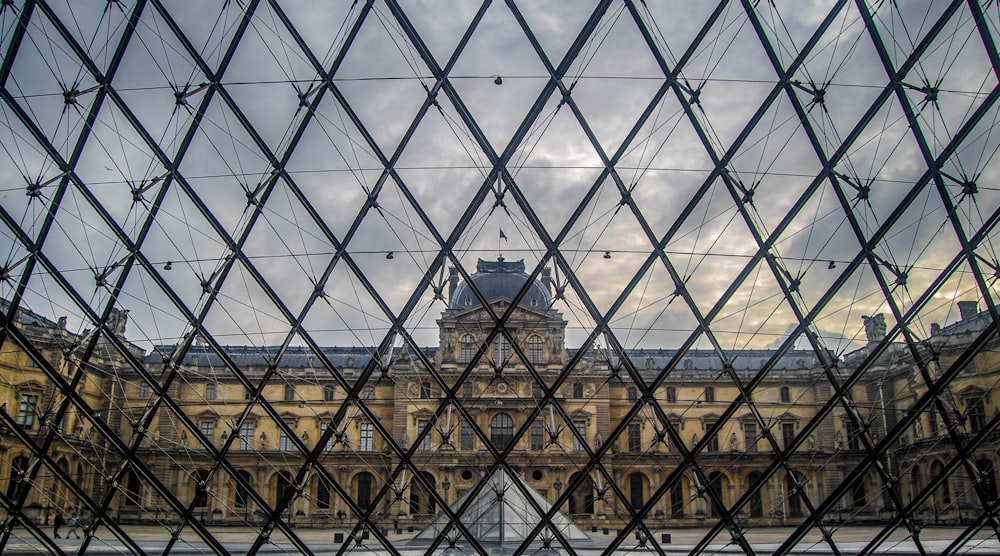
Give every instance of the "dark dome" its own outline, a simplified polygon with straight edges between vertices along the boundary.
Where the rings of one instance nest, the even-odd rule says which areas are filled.
[[[470,276],[470,280],[474,283],[484,298],[490,301],[501,299],[511,300],[515,298],[529,278],[525,271],[524,261],[506,262],[502,258],[496,261],[488,261],[478,260],[476,273]],[[539,281],[534,281],[531,285],[519,304],[528,307],[547,309],[552,301],[549,292]],[[480,302],[465,281],[457,286],[449,304],[449,308],[460,310],[478,306]]]

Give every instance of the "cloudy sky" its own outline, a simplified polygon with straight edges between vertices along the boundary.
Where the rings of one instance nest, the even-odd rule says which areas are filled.
[[[392,323],[368,288],[396,315],[422,290],[404,324],[424,346],[437,344],[435,320],[444,306],[425,285],[443,278],[435,259],[451,237],[455,246],[445,253],[471,274],[477,260],[498,257],[552,267],[568,294],[553,304],[570,322],[569,344],[578,344],[597,326],[589,302],[602,314],[621,301],[609,324],[624,347],[676,347],[691,337],[701,314],[724,350],[780,346],[799,323],[797,315],[817,310],[811,326],[830,349],[843,353],[864,343],[861,315],[901,311],[918,337],[957,318],[956,300],[986,301],[993,293],[997,263],[992,219],[998,208],[997,109],[989,97],[998,83],[980,32],[997,33],[997,7],[990,7],[979,25],[965,4],[950,13],[943,2],[874,3],[871,30],[853,3],[833,11],[835,2],[760,3],[750,16],[739,3],[650,3],[634,7],[613,1],[585,33],[593,9],[576,2],[518,2],[516,15],[504,2],[493,2],[473,29],[478,3],[403,2],[398,13],[388,4],[260,2],[243,28],[245,3],[169,2],[169,13],[149,4],[131,29],[132,3],[53,2],[33,12],[23,37],[17,33],[20,7],[0,10],[4,60],[0,171],[0,262],[10,270],[0,292],[7,299],[24,287],[24,306],[50,318],[67,315],[74,331],[94,328],[81,302],[100,315],[109,304],[130,311],[128,338],[143,347],[177,342],[198,318],[221,344],[280,344],[320,283],[324,294],[303,317],[303,329],[320,344],[377,345]],[[976,267],[964,258],[944,273],[973,236]],[[37,242],[45,261],[31,259],[28,242]],[[556,242],[558,260],[549,257],[544,237]],[[900,91],[886,85],[902,67]],[[133,262],[128,243],[138,243],[142,259]],[[929,160],[939,160],[941,174],[928,175]],[[795,285],[790,303],[778,283]],[[648,261],[660,244],[666,257]],[[712,347],[704,333],[695,345]]]

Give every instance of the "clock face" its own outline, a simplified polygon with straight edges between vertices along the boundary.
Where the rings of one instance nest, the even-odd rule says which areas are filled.
[[[508,388],[507,384],[503,383],[499,383],[497,386],[497,391],[502,394],[507,392]]]

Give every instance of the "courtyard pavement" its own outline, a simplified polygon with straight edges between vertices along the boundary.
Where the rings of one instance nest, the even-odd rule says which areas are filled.
[[[843,555],[857,554],[881,530],[877,527],[845,526],[836,529],[832,535]],[[170,530],[157,526],[123,526],[142,550],[149,554],[162,554],[170,538]],[[316,555],[337,555],[344,543],[335,542],[335,533],[349,533],[339,529],[297,529],[296,534]],[[670,544],[660,544],[668,554],[688,554],[709,530],[701,528],[674,528],[655,531],[656,540],[660,541],[662,532],[670,534]],[[757,554],[771,554],[794,529],[779,527],[762,527],[746,530],[746,536]],[[258,535],[255,529],[234,527],[230,528],[212,528],[212,532],[232,555],[246,554]],[[2,554],[14,556],[56,553],[51,546],[36,539],[25,529],[15,529]],[[107,529],[99,528],[86,550],[86,554],[101,556],[131,554],[129,546],[121,542]],[[963,532],[963,528],[927,527],[920,532],[924,547],[931,554],[940,554]],[[192,531],[187,528],[169,554],[188,555],[214,554],[213,550]],[[1000,554],[1000,541],[986,531],[982,531],[960,549],[959,554]],[[920,553],[904,531],[896,531],[875,553],[898,556]],[[818,531],[813,531],[791,553],[815,555],[832,553],[830,547],[822,541]],[[573,547],[581,555],[601,554],[615,535],[587,532],[592,541]],[[259,553],[266,554],[300,554],[293,544],[277,530]],[[426,546],[407,545],[414,533],[390,534],[389,538],[403,555],[424,554]],[[720,535],[702,554],[742,554],[742,549]],[[373,538],[359,545],[353,541],[348,542],[347,554],[386,554],[385,550]],[[55,540],[59,549],[68,554],[79,554],[84,540],[62,538]],[[638,547],[634,537],[617,549],[616,554],[654,554],[650,547]],[[510,554],[514,547],[495,546],[487,547],[491,555]],[[526,554],[562,554],[562,550],[546,551],[539,547],[527,550]],[[464,554],[470,552],[461,548],[448,552],[441,547],[435,554]]]

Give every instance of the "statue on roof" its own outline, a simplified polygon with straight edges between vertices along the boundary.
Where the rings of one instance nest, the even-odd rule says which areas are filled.
[[[866,337],[869,344],[882,341],[886,335],[886,324],[884,314],[880,313],[873,316],[861,316],[864,323]]]

